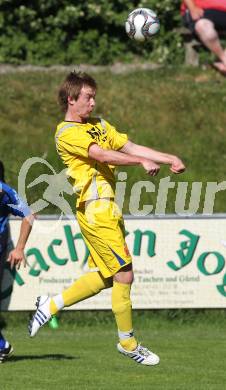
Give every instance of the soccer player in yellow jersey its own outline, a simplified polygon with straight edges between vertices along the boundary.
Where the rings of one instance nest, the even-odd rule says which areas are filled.
[[[90,116],[95,106],[95,102],[97,86],[95,80],[87,74],[79,72],[71,72],[66,78],[59,90],[59,102],[65,113],[65,120],[58,125],[55,136],[57,150],[64,163],[68,168],[68,173],[73,181],[75,190],[77,194],[76,214],[83,237],[90,251],[89,265],[93,270],[87,273],[74,282],[71,286],[60,294],[53,297],[42,296],[37,299],[37,310],[30,323],[29,328],[30,336],[33,337],[39,329],[44,324],[63,307],[72,305],[98,293],[103,289],[112,287],[112,309],[115,317],[118,330],[119,342],[117,346],[118,351],[144,365],[155,365],[159,363],[159,357],[148,349],[137,343],[133,330],[132,321],[132,308],[130,296],[131,285],[133,281],[132,259],[126,245],[123,219],[117,206],[114,202],[115,188],[114,167],[124,165],[141,165],[150,176],[155,176],[160,168],[159,164],[169,164],[171,172],[178,173],[184,172],[185,168],[181,160],[176,156],[164,153],[136,144],[129,140],[126,134],[119,133],[114,127],[104,120]]]

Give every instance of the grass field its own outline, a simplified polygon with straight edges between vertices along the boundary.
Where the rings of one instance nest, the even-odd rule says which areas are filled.
[[[179,155],[183,158],[187,166],[187,171],[178,177],[171,175],[171,181],[187,181],[191,185],[192,181],[203,182],[202,196],[198,212],[202,214],[206,182],[210,181],[221,182],[225,180],[226,147],[225,134],[226,112],[225,108],[226,98],[226,80],[211,69],[163,68],[152,71],[137,71],[126,74],[112,74],[106,71],[95,75],[99,85],[97,99],[96,114],[100,115],[112,123],[122,132],[128,132],[130,139],[136,142]],[[0,155],[6,166],[6,175],[9,182],[17,188],[17,179],[20,168],[26,159],[36,156],[43,157],[59,172],[63,167],[56,154],[54,142],[54,132],[57,123],[63,118],[57,106],[57,89],[66,73],[51,71],[2,74],[0,78],[0,87],[3,92],[0,97],[1,120],[0,125]],[[132,185],[139,180],[149,180],[148,176],[139,167],[121,168],[120,169],[129,173],[129,178],[127,182],[126,199],[123,212],[128,213],[128,201]],[[30,204],[41,197],[46,184],[42,184],[26,191]],[[221,191],[216,196],[214,212],[226,212],[225,201],[225,191]],[[37,164],[30,169],[27,184],[33,179],[45,171],[45,167]],[[175,203],[176,189],[170,189],[166,212],[175,212]],[[156,204],[156,193],[151,194],[143,192],[142,197],[142,202]],[[168,168],[164,166],[160,174],[154,181],[157,189],[159,179],[170,175]],[[59,209],[52,205],[41,212],[48,213],[58,213]],[[71,205],[74,205],[74,199],[70,199]]]
[[[5,333],[14,346],[15,352],[11,359],[0,366],[1,390],[56,390],[60,389],[71,390],[77,389],[86,390],[109,390],[113,389],[126,390],[134,389],[175,390],[221,390],[225,388],[225,351],[226,347],[225,330],[225,313],[221,311],[184,311],[166,311],[152,312],[136,312],[134,322],[137,333],[138,339],[158,353],[161,359],[160,365],[153,367],[146,367],[137,364],[130,359],[119,354],[115,348],[117,340],[114,322],[111,313],[65,313],[60,319],[60,329],[53,331],[46,325],[34,339],[28,339],[26,327],[26,318],[28,314],[13,315],[9,313],[5,315],[8,325]]]

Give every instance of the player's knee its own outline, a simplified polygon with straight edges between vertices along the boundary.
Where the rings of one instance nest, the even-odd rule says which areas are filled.
[[[214,39],[216,37],[217,33],[214,27],[214,25],[210,20],[206,19],[201,19],[197,21],[195,25],[195,30],[201,39],[208,40]]]
[[[114,281],[115,281],[119,283],[125,284],[129,284],[131,285],[133,283],[134,277],[132,266],[132,264],[130,264],[124,267],[118,272],[114,275]]]
[[[128,272],[130,273],[116,274],[114,277],[114,281],[119,282],[117,283],[127,284],[131,285],[133,283],[134,279],[134,277],[133,272]]]
[[[126,275],[126,277],[124,283],[132,285],[132,284],[134,280],[134,275],[132,271],[130,274]]]

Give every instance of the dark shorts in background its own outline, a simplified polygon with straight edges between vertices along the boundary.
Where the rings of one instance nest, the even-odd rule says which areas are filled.
[[[206,9],[202,18],[201,19],[205,18],[213,22],[216,29],[216,30],[221,31],[226,31],[226,12],[210,9]],[[195,34],[195,24],[198,20],[194,21],[191,17],[190,12],[187,10],[183,16],[183,20],[185,27],[187,27],[191,32]]]
[[[1,287],[2,283],[3,275],[5,264],[7,252],[8,237],[9,235],[8,228],[4,233],[0,234],[0,290],[1,292]]]

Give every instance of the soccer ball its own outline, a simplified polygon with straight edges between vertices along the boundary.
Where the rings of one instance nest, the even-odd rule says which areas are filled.
[[[160,23],[155,12],[150,9],[146,8],[137,8],[130,13],[125,23],[125,28],[126,32],[130,38],[139,41],[144,41],[151,38],[158,32],[160,27]]]

